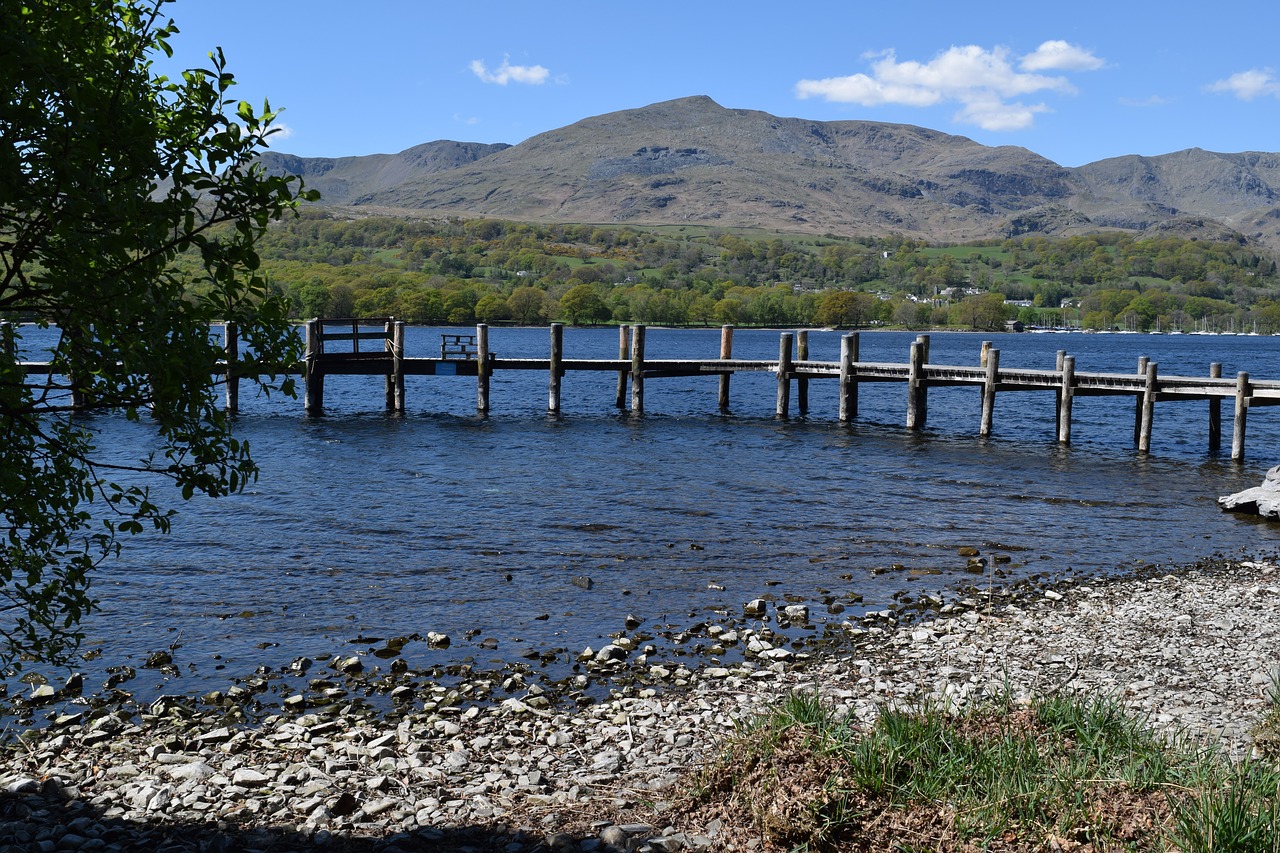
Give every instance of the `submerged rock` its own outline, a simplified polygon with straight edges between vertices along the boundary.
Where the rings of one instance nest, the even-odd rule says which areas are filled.
[[[1268,470],[1261,485],[1230,495],[1218,498],[1218,504],[1224,511],[1256,514],[1265,518],[1280,519],[1280,464]]]

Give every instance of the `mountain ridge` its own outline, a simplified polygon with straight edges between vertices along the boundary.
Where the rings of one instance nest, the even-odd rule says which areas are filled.
[[[1124,155],[1068,168],[1019,146],[986,146],[965,137],[917,126],[855,120],[825,122],[724,107],[701,95],[595,116],[533,136],[516,145],[434,141],[398,153],[339,158],[307,158],[267,151],[261,160],[268,171],[300,174],[332,206],[513,219],[647,225],[696,224],[802,232],[877,235],[896,233],[936,241],[988,239],[1033,232],[1053,236],[1108,229],[1188,233],[1249,240],[1280,252],[1280,154],[1267,152],[1220,153],[1194,148],[1154,156]]]

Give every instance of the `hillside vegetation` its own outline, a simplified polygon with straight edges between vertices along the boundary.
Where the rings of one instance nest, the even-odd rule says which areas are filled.
[[[1102,329],[1280,332],[1280,283],[1274,258],[1238,241],[1105,233],[1058,238],[1030,236],[939,246],[903,237],[842,238],[684,226],[646,227],[534,224],[490,219],[378,217],[346,218],[315,207],[296,220],[275,226],[258,246],[273,286],[290,298],[296,317],[394,316],[415,323],[471,325],[476,322],[536,324],[559,320],[574,324],[632,322],[663,325],[868,326],[998,328],[1014,317],[1028,324]]]

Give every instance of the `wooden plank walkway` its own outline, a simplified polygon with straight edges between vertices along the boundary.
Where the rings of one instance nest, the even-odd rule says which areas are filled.
[[[929,387],[968,386],[982,389],[979,435],[992,434],[995,397],[1000,392],[1049,391],[1056,395],[1057,440],[1070,444],[1073,401],[1075,397],[1128,396],[1135,399],[1134,441],[1140,452],[1149,452],[1157,402],[1209,401],[1209,449],[1218,451],[1221,441],[1221,401],[1233,401],[1232,460],[1243,461],[1248,409],[1280,404],[1280,380],[1254,380],[1246,372],[1223,378],[1220,364],[1210,365],[1210,376],[1159,376],[1157,364],[1141,358],[1136,373],[1076,372],[1073,357],[1058,350],[1056,370],[999,367],[1000,351],[984,341],[978,365],[945,365],[929,363],[929,335],[918,335],[905,363],[866,362],[858,360],[859,336],[855,332],[842,336],[840,361],[809,360],[807,331],[780,333],[778,360],[732,358],[733,326],[722,327],[719,358],[702,359],[650,359],[645,354],[645,326],[619,327],[619,358],[573,359],[563,357],[563,325],[551,324],[549,358],[501,358],[489,350],[489,327],[479,324],[474,335],[444,335],[440,358],[406,356],[404,345],[405,324],[392,318],[313,320],[306,323],[306,354],[302,364],[286,366],[285,372],[299,372],[305,377],[304,411],[312,415],[323,414],[325,377],[333,375],[384,376],[387,410],[405,411],[404,379],[408,376],[464,376],[477,380],[477,411],[488,413],[490,378],[498,371],[540,371],[549,374],[548,412],[560,412],[562,376],[573,371],[617,373],[616,407],[643,413],[645,380],[669,377],[712,376],[719,377],[719,407],[728,410],[730,378],[734,373],[765,372],[777,376],[776,416],[789,417],[794,382],[799,413],[806,414],[809,381],[835,378],[840,383],[838,420],[843,423],[857,418],[858,386],[863,383],[899,382],[907,385],[906,428],[919,431],[927,424]],[[226,406],[234,412],[238,405],[238,377],[234,373],[226,379]],[[229,362],[234,362],[238,344],[235,326],[228,325],[225,336]],[[21,362],[21,366],[29,375],[49,374],[54,368],[47,362]],[[326,343],[341,343],[345,349],[326,348]]]

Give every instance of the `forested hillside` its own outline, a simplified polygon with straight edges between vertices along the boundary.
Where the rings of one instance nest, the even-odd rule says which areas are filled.
[[[1280,284],[1274,259],[1236,241],[1105,233],[1063,238],[1032,236],[960,245],[934,245],[900,237],[854,239],[681,226],[640,228],[533,224],[487,219],[340,218],[314,208],[272,230],[259,246],[272,283],[291,298],[296,316],[393,316],[416,323],[588,323],[631,322],[665,325],[869,326],[999,328],[1012,317],[1030,324],[1104,329],[1280,332]]]

